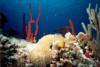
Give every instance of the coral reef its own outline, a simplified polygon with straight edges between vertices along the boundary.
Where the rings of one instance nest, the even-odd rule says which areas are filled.
[[[65,37],[62,36],[58,34],[55,34],[47,35],[40,39],[36,44],[30,54],[29,58],[30,58],[32,63],[35,65],[37,66],[35,67],[42,67],[40,66],[44,67],[48,64],[50,64],[51,67],[53,66],[57,67],[62,66],[60,67],[66,66],[70,67],[71,66],[76,66],[78,67],[83,66],[87,67],[85,66],[90,66],[94,67],[93,66],[97,67],[94,64],[96,63],[94,59],[95,58],[94,56],[94,52],[89,45],[86,44],[92,39],[88,36],[86,36],[88,35],[84,33],[80,33],[76,36],[72,35],[69,31],[68,33],[66,33]],[[79,36],[84,36],[82,37]],[[77,39],[82,39],[80,40]]]
[[[15,49],[17,52],[12,55],[11,58],[12,56],[17,62],[18,67],[20,67],[20,65],[24,67],[28,67],[32,66],[37,67],[46,67],[48,65],[52,67],[52,66],[59,67],[59,66],[63,67],[68,66],[68,67],[73,66],[78,66],[76,67],[85,66],[85,67],[88,66],[97,67],[94,64],[98,63],[96,62],[97,60],[95,56],[94,49],[93,51],[89,44],[87,43],[92,39],[86,34],[81,32],[77,35],[75,36],[73,35],[69,32],[65,34],[65,37],[61,36],[63,35],[57,34],[51,34],[43,36],[37,43],[31,43],[24,40],[20,40],[15,38],[8,38],[9,42],[11,42],[11,44],[16,44],[16,48]],[[4,38],[1,40],[5,40]],[[3,35],[2,37],[4,37]]]
[[[51,34],[45,35],[37,42],[33,43],[29,42],[30,40],[31,39],[33,38],[34,41],[34,37],[36,37],[38,33],[38,26],[40,17],[40,13],[36,22],[36,30],[34,34],[32,34],[31,27],[31,26],[34,22],[34,21],[32,17],[32,13],[30,9],[30,21],[28,25],[27,32],[28,41],[25,40],[21,39],[14,38],[3,36],[5,35],[0,34],[0,62],[2,62],[4,66],[0,66],[3,67],[16,67],[11,64],[17,65],[15,66],[20,67],[49,67],[47,66],[52,67],[97,67],[97,64],[100,64],[100,53],[99,55],[100,49],[100,43],[98,37],[100,37],[100,18],[100,9],[98,13],[97,6],[95,10],[94,9],[90,9],[90,4],[88,8],[87,7],[87,12],[89,16],[90,24],[89,23],[87,27],[83,22],[82,25],[85,32],[79,32],[76,36],[74,29],[74,27],[71,20],[70,21],[70,28],[72,29],[72,33],[68,32],[63,36],[60,34]],[[97,40],[94,39],[92,33],[91,34],[92,28],[96,30],[97,32]],[[3,61],[6,59],[8,61]],[[9,66],[9,64],[11,65],[13,66]]]

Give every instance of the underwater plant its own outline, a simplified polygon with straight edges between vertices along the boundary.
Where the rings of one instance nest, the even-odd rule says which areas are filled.
[[[91,4],[89,4],[88,8],[86,10],[89,17],[90,24],[89,24],[86,26],[83,22],[81,23],[83,28],[86,33],[92,37],[93,36],[92,33],[92,29],[96,30],[97,32],[97,34],[96,41],[99,42],[100,34],[100,9],[98,10],[97,4],[95,8],[96,9],[91,8]]]
[[[32,13],[32,9],[31,4],[29,4],[30,14],[30,19],[28,25],[26,27],[27,36],[27,40],[31,42],[35,42],[36,40],[36,39],[38,32],[38,28],[40,17],[40,7],[39,10],[39,14],[37,19],[36,22],[35,21],[33,18]],[[32,33],[32,27],[33,23],[37,23],[36,24],[36,28],[35,33]]]
[[[76,35],[74,27],[74,25],[71,19],[69,21],[70,27],[72,30],[72,34],[75,35]]]
[[[86,34],[87,34],[93,39],[87,44],[91,44],[89,45],[93,48],[95,46],[97,47],[93,50],[97,53],[95,53],[100,63],[100,53],[99,55],[100,49],[100,6],[99,8],[97,4],[95,8],[96,9],[91,8],[91,4],[90,3],[87,9],[86,9],[89,19],[90,23],[87,25],[86,26],[83,22],[81,23],[84,30]],[[92,34],[92,31],[95,30],[95,34]],[[96,39],[92,36],[96,35]]]
[[[29,11],[30,19],[28,25],[26,27],[27,36],[27,40],[30,41],[31,40],[32,32],[32,25],[34,22],[32,14],[32,8],[30,3],[29,7],[30,13]]]
[[[73,35],[77,35],[76,34],[73,22],[72,23],[72,19],[70,19],[69,22],[69,26],[67,26],[57,29],[56,31],[61,34],[64,35],[68,32],[71,32]],[[70,31],[70,30],[71,30],[72,31]]]

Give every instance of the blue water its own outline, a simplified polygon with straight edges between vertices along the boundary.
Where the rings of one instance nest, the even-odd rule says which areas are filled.
[[[5,30],[9,30],[7,29],[12,28],[16,30],[20,34],[19,37],[22,37],[22,16],[24,12],[26,15],[26,23],[28,23],[29,19],[29,1],[32,5],[32,11],[34,19],[36,20],[38,15],[38,8],[40,4],[41,6],[41,15],[39,27],[39,33],[37,38],[39,38],[43,36],[43,33],[49,34],[50,33],[56,33],[56,31],[55,30],[64,26],[67,26],[69,22],[70,17],[73,20],[75,28],[75,30],[77,33],[81,31],[83,31],[81,24],[81,22],[85,22],[83,23],[87,24],[89,23],[88,16],[86,12],[86,8],[87,8],[89,3],[91,3],[93,7],[98,3],[100,7],[100,0],[0,0],[0,12],[2,12],[7,16],[8,20],[8,22],[3,29]],[[32,28],[33,32],[34,32],[35,27]]]

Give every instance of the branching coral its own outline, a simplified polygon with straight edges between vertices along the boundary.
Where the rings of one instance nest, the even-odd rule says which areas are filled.
[[[93,35],[92,34],[92,30],[90,29],[95,29],[97,32],[97,39],[96,37],[97,41],[98,42],[99,42],[100,36],[100,7],[99,10],[97,4],[95,8],[96,9],[91,8],[91,4],[89,4],[88,8],[86,10],[89,17],[90,25],[89,23],[87,27],[83,22],[82,24],[82,28],[83,26],[84,31],[92,37]]]
[[[99,31],[100,31],[100,7],[98,10],[98,5],[96,5],[95,9],[91,8],[91,4],[90,3],[87,9],[87,11],[89,18],[90,24],[91,24],[93,28]]]

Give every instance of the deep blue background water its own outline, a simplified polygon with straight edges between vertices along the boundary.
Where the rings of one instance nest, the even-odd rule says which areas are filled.
[[[6,15],[8,19],[8,23],[5,25],[4,30],[8,30],[10,28],[16,29],[16,32],[17,30],[20,35],[18,36],[21,37],[22,37],[22,17],[25,12],[26,16],[26,21],[28,24],[29,18],[29,3],[28,5],[29,1],[32,5],[32,10],[34,19],[36,20],[36,19],[38,15],[38,8],[40,3],[41,7],[41,15],[39,27],[39,31],[38,38],[42,37],[44,32],[47,34],[50,33],[56,33],[56,31],[55,30],[64,26],[67,26],[69,22],[70,17],[73,21],[75,26],[75,30],[77,33],[81,31],[83,31],[81,24],[81,22],[85,22],[83,23],[87,24],[89,23],[88,16],[86,12],[86,8],[87,8],[89,3],[91,3],[94,8],[97,2],[98,3],[100,7],[100,0],[0,0],[0,12],[2,12]],[[33,33],[35,27],[33,25]]]

